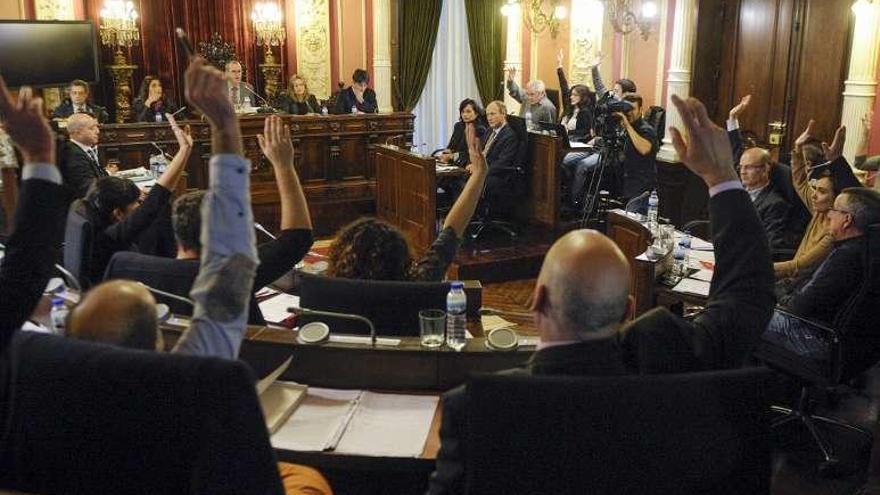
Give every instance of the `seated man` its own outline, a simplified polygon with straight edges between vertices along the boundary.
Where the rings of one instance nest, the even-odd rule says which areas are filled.
[[[503,102],[496,100],[487,105],[486,118],[490,127],[483,148],[483,152],[488,169],[488,176],[486,182],[487,194],[495,197],[515,194],[512,190],[516,184],[511,183],[512,168],[517,166],[518,152],[520,148],[520,138],[507,121],[507,109]]]
[[[260,106],[260,103],[252,86],[246,82],[242,80],[243,71],[240,62],[233,60],[226,62],[225,69],[225,76],[227,80],[226,91],[235,108],[243,106],[246,98],[252,106]]]
[[[847,306],[847,302],[858,290],[865,276],[864,255],[866,248],[865,230],[868,226],[880,222],[880,192],[862,187],[846,188],[835,198],[833,208],[828,211],[826,223],[828,231],[834,239],[833,249],[808,280],[778,302],[781,306],[797,316],[818,321],[825,324],[832,324],[841,309]],[[775,317],[764,335],[764,339],[778,344],[796,353],[820,360],[827,359],[828,345],[812,333],[787,325]]]
[[[68,90],[69,92],[69,98],[56,108],[53,112],[51,118],[56,119],[67,119],[72,115],[78,113],[83,113],[94,117],[98,123],[103,124],[109,122],[109,116],[105,108],[95,104],[88,102],[89,92],[89,86],[85,81],[79,80],[75,80],[70,83]]]
[[[742,154],[740,162],[740,174],[743,185],[751,198],[766,233],[771,249],[783,249],[792,247],[788,241],[790,237],[786,233],[791,207],[770,181],[770,170],[773,165],[770,161],[770,152],[764,149],[755,147],[747,150]]]
[[[61,152],[61,172],[65,183],[73,191],[75,198],[81,198],[85,196],[93,182],[98,178],[105,177],[116,171],[115,169],[105,169],[100,162],[97,149],[100,133],[97,120],[89,115],[79,113],[69,116],[67,130],[70,138]]]
[[[313,242],[311,221],[302,187],[294,167],[294,156],[288,127],[283,126],[279,117],[271,116],[265,120],[264,134],[259,136],[259,143],[264,153],[272,164],[281,202],[281,231],[278,237],[258,247],[259,264],[254,283],[254,290],[258,290],[276,280],[292,268],[307,253]],[[175,201],[172,221],[177,247],[176,259],[154,256],[127,251],[118,253],[111,259],[104,278],[127,278],[142,282],[151,287],[182,296],[189,294],[197,275],[202,248],[200,240],[201,224],[201,209],[205,192],[198,191],[185,194]],[[255,324],[266,324],[255,299],[251,296],[248,322]],[[172,304],[173,312],[187,314],[191,313],[191,308]]]
[[[557,110],[553,103],[546,97],[546,88],[544,82],[540,80],[533,80],[527,83],[525,92],[524,94],[514,80],[516,69],[512,67],[507,70],[507,86],[510,96],[515,100],[521,104],[519,116],[525,118],[530,114],[531,118],[531,123],[542,122],[548,122],[555,123],[557,116]]]
[[[772,274],[769,250],[753,206],[736,175],[725,131],[711,123],[702,104],[693,99],[683,101],[673,96],[689,135],[689,143],[684,143],[681,132],[672,128],[673,143],[686,166],[704,180],[709,189],[717,264],[708,309],[691,322],[672,315],[667,309],[655,309],[620,329],[633,309],[633,300],[628,296],[631,277],[629,262],[614,242],[596,231],[581,230],[568,233],[555,243],[547,253],[534,290],[532,308],[541,343],[523,372],[538,375],[570,375],[603,376],[663,371],[674,372],[735,368],[745,363],[769,318],[773,303]],[[467,405],[463,387],[444,394],[440,449],[428,493],[463,493],[464,462],[467,445],[462,442],[466,420],[462,414]]]

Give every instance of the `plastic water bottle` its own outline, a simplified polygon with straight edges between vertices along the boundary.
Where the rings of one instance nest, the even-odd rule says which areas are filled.
[[[447,296],[447,314],[446,325],[447,345],[454,350],[459,351],[463,349],[466,343],[466,328],[467,320],[466,313],[467,301],[463,282],[459,281],[453,281],[449,292]]]
[[[241,105],[245,108],[251,108],[251,102],[250,97],[245,96],[243,100],[243,105]]]
[[[68,309],[63,298],[59,297],[54,297],[52,300],[52,307],[50,313],[50,317],[55,334],[64,336],[65,332],[65,324],[68,313]]]
[[[681,249],[681,258],[680,271],[681,277],[685,277],[688,275],[689,267],[689,256],[691,244],[691,236],[689,232],[684,232],[679,242],[679,246]]]
[[[673,265],[672,274],[675,282],[687,276],[686,257],[686,250],[680,243],[675,246],[673,253]]]
[[[321,112],[322,116],[327,116],[329,112],[326,106],[322,105]]]
[[[647,217],[648,222],[653,225],[657,224],[658,220],[659,198],[656,190],[653,190],[650,195],[648,200]]]
[[[351,108],[351,113],[353,114],[357,114],[358,112],[357,106],[355,105],[354,104]]]
[[[524,116],[526,122],[526,126],[527,130],[531,130],[533,128],[532,121],[532,113],[529,111],[527,111]]]
[[[163,122],[163,117],[161,113],[160,112],[156,112],[155,115],[155,122],[159,123]]]

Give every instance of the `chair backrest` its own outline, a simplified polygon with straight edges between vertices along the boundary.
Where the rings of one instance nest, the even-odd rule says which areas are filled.
[[[372,321],[380,335],[415,336],[419,334],[418,312],[423,309],[445,309],[449,283],[445,282],[412,282],[364,280],[300,274],[300,306],[310,309],[355,314],[366,317]],[[322,321],[327,322],[333,333],[369,334],[369,330],[362,322],[326,317],[304,317],[297,322]]]
[[[68,213],[65,234],[63,258],[64,267],[76,277],[85,290],[90,284],[92,252],[95,235],[94,228],[95,223],[87,204],[81,199],[71,203]]]
[[[547,97],[556,108],[557,110],[557,114],[559,114],[563,111],[560,98],[560,91],[556,89],[546,88],[545,92]]]
[[[657,142],[661,144],[665,136],[665,132],[666,112],[664,108],[659,106],[651,106],[643,115],[644,120],[650,124],[654,129],[657,135]]]
[[[769,493],[771,462],[768,429],[764,415],[768,406],[767,390],[771,373],[763,368],[675,375],[633,376],[609,378],[560,376],[486,375],[473,377],[467,384],[466,482],[468,494],[582,493],[670,494],[687,493]]]
[[[530,138],[526,123],[524,118],[514,115],[508,115],[507,119],[507,123],[515,133],[518,139],[519,146],[517,152],[515,166],[519,168],[524,172],[528,172],[529,152],[529,146]]]
[[[832,326],[838,329],[843,347],[841,359],[842,363],[841,378],[844,380],[857,374],[872,366],[880,360],[880,334],[877,330],[876,309],[880,299],[880,224],[873,224],[868,227],[865,235],[867,240],[864,254],[864,277],[857,290],[838,313]]]
[[[180,356],[129,350],[19,331],[10,347],[12,366],[7,439],[0,444],[0,487],[38,493],[282,493],[274,452],[271,446],[255,389],[255,379],[245,364],[239,361]]]
[[[770,170],[770,182],[791,206],[786,230],[794,242],[791,242],[792,245],[797,245],[802,237],[805,229],[811,218],[811,214],[800,198],[795,190],[793,185],[790,165],[778,162],[773,164]]]

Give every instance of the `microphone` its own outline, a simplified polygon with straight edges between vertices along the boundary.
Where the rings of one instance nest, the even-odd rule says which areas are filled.
[[[637,202],[646,197],[650,195],[651,191],[646,191],[644,192],[638,196],[628,201],[624,209],[626,213],[631,213],[630,208]]]
[[[182,302],[194,307],[194,302],[190,299],[168,292],[158,289],[152,287],[142,282],[137,282],[142,286],[146,288],[149,291],[155,294]]]
[[[245,87],[249,93],[250,93],[260,100],[263,104],[263,108],[267,108],[271,109],[274,114],[275,110],[268,102],[268,101],[254,91],[249,85],[245,85]]]
[[[67,282],[71,284],[72,288],[81,293],[82,291],[82,287],[80,283],[76,277],[69,271],[59,264],[55,264],[54,266],[56,270],[60,272],[65,278]]]
[[[405,134],[397,134],[399,135],[394,135],[387,138],[386,137],[385,144],[387,145],[391,144],[388,142],[393,141],[405,137]]]
[[[264,226],[257,222],[254,222],[254,228],[261,232],[270,238],[274,240],[277,240],[277,236],[274,235],[265,228]]]
[[[162,148],[156,143],[151,141],[150,144],[156,148],[161,154],[163,156],[169,159],[173,159],[174,158],[167,153],[166,153],[163,148]]]
[[[370,330],[371,346],[376,347],[376,330],[372,321],[364,316],[353,314],[316,310],[305,308],[288,307],[288,312],[298,315],[326,316],[357,321],[359,321],[367,324]]]
[[[170,115],[175,116],[181,112],[185,110],[186,110],[187,107],[185,106],[183,106]]]

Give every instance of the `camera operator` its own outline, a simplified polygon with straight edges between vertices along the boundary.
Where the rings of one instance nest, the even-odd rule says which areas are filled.
[[[576,208],[582,206],[587,191],[583,190],[589,176],[601,166],[609,168],[609,172],[617,176],[620,186],[615,195],[627,201],[653,189],[656,185],[656,155],[659,148],[656,132],[651,125],[642,119],[643,98],[635,93],[627,93],[618,101],[611,96],[604,96],[597,106],[597,121],[596,130],[599,137],[593,141],[596,152],[573,164],[574,171],[571,187],[571,198]],[[645,212],[647,205],[647,194],[630,206],[632,211]]]

